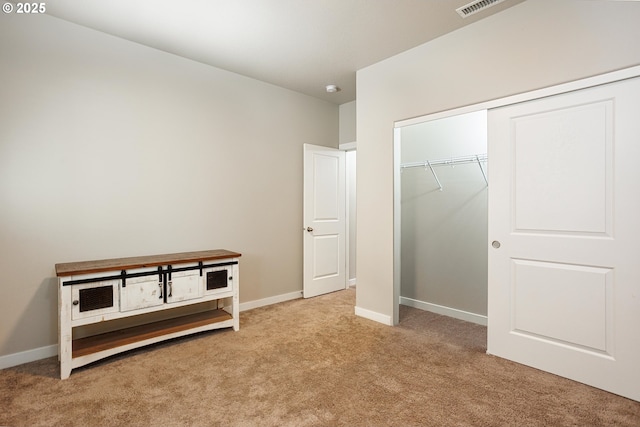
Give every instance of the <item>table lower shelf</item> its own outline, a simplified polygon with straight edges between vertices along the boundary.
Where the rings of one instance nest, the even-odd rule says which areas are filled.
[[[156,338],[161,341],[168,335],[174,334],[222,322],[228,321],[233,319],[231,315],[222,309],[217,309],[160,321],[105,333],[73,340],[72,347],[72,358],[77,358],[122,347],[129,346]]]

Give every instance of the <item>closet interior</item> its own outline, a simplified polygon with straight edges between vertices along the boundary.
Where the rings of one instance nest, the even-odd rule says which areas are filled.
[[[400,169],[401,190],[400,303],[473,322],[487,325],[487,199],[489,183],[487,179],[487,111],[470,113],[409,125],[401,128]]]

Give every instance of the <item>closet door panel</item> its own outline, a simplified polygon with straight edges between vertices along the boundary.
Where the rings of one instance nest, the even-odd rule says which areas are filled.
[[[583,105],[560,108],[556,110],[537,112],[512,119],[513,163],[518,166],[514,171],[514,229],[521,231],[588,233],[605,233],[610,229],[612,158],[612,129],[613,101],[607,100]]]
[[[640,371],[636,368],[640,355],[640,337],[635,330],[640,323],[640,271],[637,267],[637,255],[640,251],[640,194],[637,190],[640,173],[636,163],[640,155],[640,122],[636,119],[640,106],[640,79],[636,78],[495,109],[489,112],[489,221],[488,352],[640,401]]]

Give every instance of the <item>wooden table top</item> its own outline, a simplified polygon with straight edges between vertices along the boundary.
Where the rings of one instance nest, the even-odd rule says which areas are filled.
[[[240,257],[242,254],[222,249],[167,254],[132,257],[76,262],[66,263],[60,263],[55,265],[56,273],[57,277],[101,272],[159,266],[164,265],[216,260]]]

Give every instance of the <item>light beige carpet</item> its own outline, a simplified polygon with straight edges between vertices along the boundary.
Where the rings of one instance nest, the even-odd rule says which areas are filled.
[[[485,354],[486,331],[484,327],[402,306],[400,327],[389,327],[354,316],[355,290],[347,290],[307,300],[297,300],[241,313],[241,331],[224,330],[201,334],[137,350],[73,371],[70,378],[61,382],[56,357],[0,371],[0,426],[395,426],[640,426],[640,403]]]

